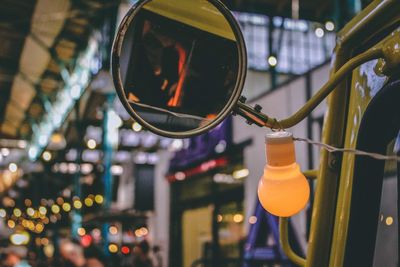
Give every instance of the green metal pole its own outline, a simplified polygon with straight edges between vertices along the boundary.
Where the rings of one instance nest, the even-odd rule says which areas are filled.
[[[109,214],[112,200],[112,189],[113,179],[111,171],[112,161],[112,154],[113,150],[111,142],[110,137],[108,126],[109,122],[109,111],[111,106],[112,106],[115,95],[113,94],[108,94],[106,102],[104,107],[103,130],[103,134],[102,138],[103,142],[103,149],[104,157],[103,155],[104,169],[103,179],[104,191],[104,214]],[[102,230],[103,234],[104,250],[107,256],[109,254],[108,247],[108,235],[109,223],[105,223]]]
[[[285,217],[281,217],[280,216],[279,221],[280,242],[280,243],[283,250],[286,255],[291,261],[297,265],[302,267],[306,265],[306,260],[295,253],[290,245],[289,238],[289,218]]]
[[[80,210],[78,209],[74,209],[72,213],[71,235],[74,239],[78,239],[79,237],[78,233],[78,229],[82,227],[82,215]],[[73,191],[75,196],[79,198],[81,200],[82,195],[80,181],[81,174],[80,170],[80,166],[76,172],[74,176]],[[80,120],[80,107],[79,100],[75,106],[75,112],[76,116],[75,121],[75,126],[79,135],[79,139],[83,141],[83,133],[82,124]],[[80,144],[77,148],[77,156],[76,163],[79,167],[81,163],[82,149],[83,151],[82,145],[84,144]]]

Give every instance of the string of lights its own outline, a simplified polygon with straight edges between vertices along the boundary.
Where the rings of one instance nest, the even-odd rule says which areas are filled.
[[[82,200],[77,197],[72,197],[71,202],[66,201],[63,197],[58,197],[55,201],[51,200],[41,199],[39,207],[33,208],[31,199],[25,199],[24,203],[25,205],[25,210],[20,207],[15,207],[15,201],[11,206],[0,209],[0,218],[3,218],[10,229],[13,229],[17,227],[21,227],[32,232],[39,233],[43,232],[45,229],[45,225],[57,223],[61,218],[61,212],[70,213],[73,209],[78,210],[83,209],[83,204],[87,207],[92,207],[95,203],[101,206],[104,202],[104,197],[101,195],[96,195],[90,194]],[[10,210],[8,213],[6,209]]]
[[[365,156],[370,157],[377,160],[382,160],[386,161],[387,160],[400,162],[400,157],[395,155],[385,155],[377,153],[368,152],[360,150],[347,148],[339,148],[326,144],[319,142],[314,141],[306,138],[302,138],[294,137],[295,142],[296,141],[305,142],[319,147],[328,151],[328,152],[335,153],[335,152],[348,153],[354,154],[360,156]]]
[[[179,113],[170,111],[166,109],[160,108],[145,104],[137,102],[131,101],[128,102],[143,108],[147,108],[153,110],[161,112],[177,117],[177,118],[190,119],[202,121],[211,122],[212,120],[207,118],[193,115]]]

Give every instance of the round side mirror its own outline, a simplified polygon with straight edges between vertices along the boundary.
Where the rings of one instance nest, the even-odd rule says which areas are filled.
[[[159,135],[176,138],[186,138],[206,132],[215,127],[230,113],[237,103],[243,88],[247,67],[245,43],[238,24],[228,9],[220,2],[215,0],[144,0],[134,5],[125,16],[118,30],[112,53],[112,73],[116,90],[122,103],[133,119],[149,130]]]

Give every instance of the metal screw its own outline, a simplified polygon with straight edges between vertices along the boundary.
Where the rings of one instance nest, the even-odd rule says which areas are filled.
[[[331,168],[335,168],[337,164],[337,160],[336,159],[332,159],[331,161],[330,159],[330,164],[329,164]]]

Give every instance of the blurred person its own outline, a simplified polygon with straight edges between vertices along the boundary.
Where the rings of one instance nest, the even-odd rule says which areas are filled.
[[[6,254],[4,250],[3,252],[3,247],[0,251],[0,266],[5,266],[5,263],[7,255]]]
[[[128,77],[127,86],[128,90],[127,95],[129,100],[134,103],[139,102],[161,108],[174,107],[179,107],[183,94],[182,90],[186,63],[188,53],[184,46],[167,32],[165,28],[156,23],[146,20],[143,23],[143,30],[141,42],[139,41],[136,50],[137,55],[133,57],[136,62],[140,62],[140,67],[131,71],[133,75]]]
[[[92,245],[90,246],[84,250],[84,254],[86,261],[85,267],[105,267],[104,261],[105,263],[105,261],[103,253],[96,247]]]
[[[5,267],[31,267],[24,259],[26,256],[27,252],[26,248],[22,247],[9,247],[6,251],[6,255],[5,259],[4,264]]]
[[[162,256],[160,251],[160,247],[157,245],[156,244],[153,248],[153,263],[154,267],[162,267]]]
[[[134,246],[129,246],[130,253],[125,255],[121,258],[121,266],[124,267],[132,267],[133,262],[134,260],[134,256],[133,252],[134,250]]]
[[[28,253],[27,260],[30,266],[35,267],[38,265],[38,258],[35,252],[33,251],[29,251]]]
[[[99,259],[95,258],[90,258],[86,260],[86,262],[85,267],[105,267],[105,266]]]
[[[136,245],[133,251],[134,255],[133,267],[153,267],[153,265],[149,255],[150,250],[150,246],[148,242],[146,240],[142,240],[137,246]]]
[[[84,255],[83,250],[81,246],[69,240],[64,240],[60,242],[60,254],[62,258],[62,266],[65,267],[85,267],[86,261]]]

